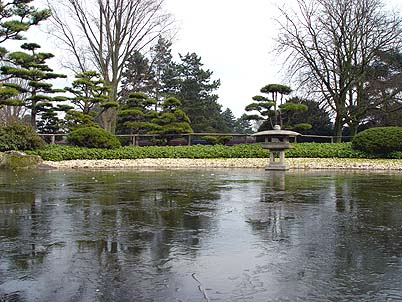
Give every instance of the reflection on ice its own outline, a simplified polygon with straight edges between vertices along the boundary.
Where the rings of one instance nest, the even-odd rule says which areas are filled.
[[[227,169],[223,170],[121,171],[77,171],[73,172],[41,171],[34,175],[0,172],[0,301],[296,301],[382,301],[388,299],[397,301],[402,299],[400,279],[402,271],[402,230],[400,220],[402,214],[400,174],[374,174],[294,171],[290,172]]]

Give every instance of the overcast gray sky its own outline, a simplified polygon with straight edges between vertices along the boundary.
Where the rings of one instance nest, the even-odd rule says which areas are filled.
[[[251,102],[251,98],[259,92],[260,88],[269,83],[281,81],[277,74],[280,65],[270,53],[273,45],[274,29],[275,24],[272,19],[275,8],[270,0],[249,0],[249,2],[228,0],[185,0],[166,0],[166,8],[175,15],[179,30],[173,45],[173,54],[195,52],[201,57],[205,67],[214,72],[213,79],[221,79],[221,86],[218,92],[220,98],[218,102],[225,108],[229,107],[238,118],[244,111],[244,107]]]

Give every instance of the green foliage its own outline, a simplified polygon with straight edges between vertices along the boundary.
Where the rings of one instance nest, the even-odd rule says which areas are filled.
[[[289,102],[288,102],[281,105],[280,106],[281,111],[284,112],[304,112],[308,110],[308,108],[305,104],[301,104]]]
[[[289,103],[295,104],[299,104],[303,105],[307,107],[307,111],[300,112],[300,111],[293,115],[290,111],[287,115],[287,119],[290,119],[292,125],[294,125],[294,129],[303,134],[318,135],[332,135],[332,125],[331,120],[329,114],[326,109],[321,107],[319,102],[313,101],[315,100],[302,99],[298,97],[294,97],[289,100]],[[306,127],[303,125],[311,125]]]
[[[75,146],[91,148],[103,148],[110,149],[117,148],[121,146],[119,141],[116,136],[115,136],[109,132],[104,130],[100,128],[90,127],[80,128],[76,130],[69,133],[67,137],[68,143]]]
[[[130,146],[113,149],[87,148],[72,146],[49,145],[44,149],[34,151],[29,153],[39,155],[45,160],[59,161],[63,160],[84,159],[131,159],[154,158],[256,158],[268,158],[269,154],[268,150],[262,148],[260,144],[243,144],[234,146],[214,145],[173,146],[159,146],[137,147]],[[353,149],[351,143],[297,143],[293,144],[294,148],[286,151],[286,157],[301,158],[379,158],[364,152]],[[402,152],[394,152],[386,157],[388,158],[402,158]]]
[[[45,160],[50,160],[54,161],[78,159],[130,159],[153,158],[268,158],[269,154],[268,150],[262,148],[260,144],[243,144],[234,146],[214,145],[172,146],[159,146],[137,147],[129,146],[113,149],[85,148],[73,146],[49,145],[46,148],[29,152],[31,154],[38,154]],[[286,157],[303,158],[380,158],[380,156],[370,154],[353,149],[351,143],[298,143],[293,144],[294,148],[286,151]],[[402,152],[393,152],[387,155],[387,158],[402,158]]]
[[[193,132],[191,127],[189,118],[185,112],[180,108],[182,104],[178,99],[172,97],[168,97],[162,104],[162,112],[156,118],[151,121],[159,126],[153,133],[163,134],[167,135],[172,134],[176,134],[189,133]]]
[[[96,104],[103,103],[107,103],[109,99],[107,94],[111,89],[105,85],[105,82],[101,79],[101,75],[94,71],[87,71],[75,75],[75,79],[72,84],[72,87],[65,87],[66,90],[75,96],[69,99],[73,104],[77,106],[84,115],[89,115],[91,110],[93,110]]]
[[[81,112],[74,110],[68,110],[65,116],[64,121],[64,127],[68,133],[69,132],[79,129],[78,128],[94,127],[96,128],[100,126],[94,121],[94,117],[89,114],[85,114]]]
[[[253,130],[249,119],[248,118],[247,114],[243,114],[242,116],[235,121],[234,130],[235,133],[245,134],[246,133],[253,133]]]
[[[292,90],[289,86],[278,84],[269,84],[265,86],[259,90],[263,93],[270,93],[274,95],[276,94],[289,95],[292,91]],[[273,99],[275,100],[275,98],[273,95]]]
[[[294,125],[293,129],[296,130],[307,130],[312,128],[312,125],[307,123],[302,123]]]
[[[402,151],[402,127],[379,127],[377,128],[371,128],[366,130],[359,133],[354,137],[352,142],[353,146],[356,150],[360,150],[369,153],[374,154],[385,155],[389,153],[397,151],[400,152]]]
[[[32,25],[36,25],[40,22],[50,17],[50,10],[39,10],[29,5],[33,0],[22,0],[17,1],[1,1],[0,6],[0,44],[7,40],[20,40],[24,38],[21,33],[27,31]]]
[[[220,87],[220,80],[212,80],[213,71],[204,69],[200,57],[195,53],[188,53],[185,55],[180,55],[181,62],[177,64],[171,64],[170,70],[167,71],[165,78],[166,84],[164,88],[165,95],[171,95],[182,101],[182,109],[188,116],[191,122],[191,128],[196,132],[214,132],[219,131],[219,125],[221,110],[221,105],[217,103],[218,95],[214,93]]]
[[[124,102],[118,115],[118,122],[117,127],[118,133],[124,134],[131,133],[129,134],[138,133],[144,134],[159,128],[156,122],[154,119],[157,114],[154,109],[154,105],[156,104],[156,100],[153,99],[142,93],[134,92],[135,93],[130,93],[128,97]]]
[[[276,125],[280,125],[283,129],[292,129],[293,127],[292,118],[298,113],[307,111],[307,107],[305,104],[288,102],[284,102],[284,96],[289,95],[292,91],[291,87],[279,84],[270,84],[261,88],[261,92],[270,95],[268,97],[257,95],[252,98],[255,102],[249,104],[244,108],[248,112],[258,112],[247,116],[248,120],[263,121],[260,128],[257,130],[261,131],[271,129]]]
[[[215,145],[219,144],[224,145],[224,144],[229,141],[234,137],[230,136],[202,136],[204,137],[200,137],[205,140],[209,143],[213,145]]]
[[[29,150],[38,149],[44,147],[45,143],[35,132],[29,125],[26,125],[19,122],[8,123],[5,127],[0,127],[0,151],[17,150]]]
[[[64,100],[64,98],[53,98],[49,95],[64,91],[59,89],[53,89],[51,84],[45,81],[66,77],[65,75],[53,73],[53,71],[46,63],[47,60],[53,57],[54,54],[38,52],[36,51],[40,46],[34,43],[26,43],[21,46],[22,49],[30,51],[30,53],[20,52],[15,52],[8,54],[7,58],[12,64],[12,66],[4,65],[0,68],[3,75],[5,75],[11,78],[24,81],[27,84],[25,88],[15,86],[14,88],[29,95],[23,100],[23,106],[24,106],[31,110],[31,123],[32,127],[36,128],[37,116],[40,114],[54,109],[52,103],[53,102]]]
[[[373,156],[364,152],[353,149],[351,143],[293,143],[293,149],[286,150],[286,157],[303,158],[373,158]]]
[[[245,144],[228,147],[221,145],[207,146],[203,145],[185,146],[156,146],[138,147],[130,146],[113,149],[84,148],[73,146],[49,145],[47,148],[29,153],[31,154],[38,154],[45,160],[57,161],[79,159],[131,159],[154,158],[188,158],[192,159],[199,158],[265,158],[269,157],[269,153],[258,144]]]

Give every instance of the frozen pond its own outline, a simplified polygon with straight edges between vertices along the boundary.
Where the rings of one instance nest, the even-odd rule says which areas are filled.
[[[244,169],[213,169],[207,170],[91,171],[74,171],[0,172],[0,301],[75,301],[349,301],[402,301],[402,173],[318,172],[291,171],[286,173]]]

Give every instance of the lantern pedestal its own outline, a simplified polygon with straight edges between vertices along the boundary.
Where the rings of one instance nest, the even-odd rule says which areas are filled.
[[[273,130],[264,131],[253,134],[253,136],[259,136],[264,138],[264,142],[261,144],[264,149],[269,149],[270,153],[270,159],[269,164],[266,168],[266,170],[285,171],[289,169],[286,165],[285,160],[285,150],[293,148],[288,140],[301,134],[293,131],[281,130],[277,124]]]

